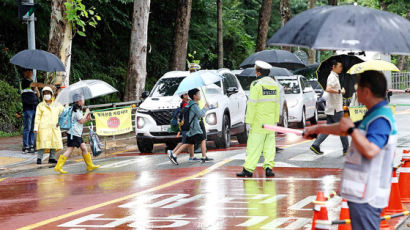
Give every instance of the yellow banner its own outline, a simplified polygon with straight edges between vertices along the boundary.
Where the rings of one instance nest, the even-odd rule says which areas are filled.
[[[103,136],[108,136],[124,134],[132,131],[131,108],[120,109],[116,110],[100,112],[93,112],[96,120],[96,131],[98,135]]]
[[[357,107],[349,107],[349,111],[351,120],[354,122],[358,121],[363,119],[364,116],[367,111],[367,108],[364,106],[359,106]],[[390,106],[392,109],[394,115],[396,112],[396,106],[394,105],[390,105]]]

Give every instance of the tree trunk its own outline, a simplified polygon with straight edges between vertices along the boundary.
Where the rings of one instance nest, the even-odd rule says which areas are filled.
[[[328,5],[333,5],[334,6],[338,5],[338,1],[336,0],[328,0]]]
[[[309,64],[313,64],[314,63],[316,58],[315,57],[316,52],[315,51],[314,49],[308,49],[308,62]],[[315,7],[316,0],[308,0],[308,9],[311,9]]]
[[[186,70],[186,62],[188,43],[188,38],[190,23],[192,4],[192,0],[178,0],[178,5],[177,12],[175,29],[174,34],[174,43],[172,57],[170,67],[171,70]]]
[[[223,68],[223,32],[222,7],[222,0],[217,0],[217,33],[218,59],[218,68]]]
[[[385,1],[383,0],[379,0],[380,9],[386,11],[387,9],[387,5]]]
[[[291,18],[292,16],[291,10],[289,4],[289,0],[280,0],[280,8],[281,22],[282,28],[286,22],[287,23]],[[291,47],[283,46],[282,45],[281,49],[290,51],[291,49]]]
[[[129,60],[128,69],[124,99],[126,101],[135,100],[139,100],[140,97],[145,88],[146,74],[147,41],[148,25],[149,18],[150,0],[134,0],[133,18],[132,23],[132,28],[130,42],[130,55]]]
[[[410,58],[407,56],[398,55],[398,61],[397,66],[400,70],[401,71],[405,72],[408,71],[410,63]],[[408,11],[406,15],[406,19],[410,20],[410,11]]]
[[[267,35],[271,16],[272,2],[272,0],[263,0],[259,14],[258,34],[257,39],[256,48],[256,52],[264,50],[266,46]]]
[[[58,72],[55,79],[52,79],[52,82],[47,82],[54,84],[60,84],[65,86],[69,85],[71,63],[72,35],[72,27],[71,23],[67,22],[65,18],[66,14],[65,15],[66,8],[64,4],[68,0],[53,0],[51,3],[51,8],[50,31],[49,36],[48,51],[56,55],[62,62],[65,66],[65,72]]]

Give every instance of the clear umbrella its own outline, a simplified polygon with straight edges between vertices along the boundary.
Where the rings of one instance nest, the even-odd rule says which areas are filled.
[[[74,95],[78,95],[83,96],[85,100],[94,98],[102,96],[113,93],[118,92],[114,87],[103,81],[99,80],[80,80],[80,81],[67,87],[60,92],[57,97],[56,102],[63,104],[69,104],[74,102]]]

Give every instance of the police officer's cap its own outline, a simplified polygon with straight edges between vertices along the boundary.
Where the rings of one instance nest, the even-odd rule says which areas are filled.
[[[258,60],[256,61],[255,62],[255,68],[265,69],[270,70],[272,67],[273,66],[268,63],[263,61]]]

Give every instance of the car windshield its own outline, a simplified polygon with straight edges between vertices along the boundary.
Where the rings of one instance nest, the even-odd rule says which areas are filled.
[[[256,76],[238,76],[238,79],[243,89],[243,90],[248,91],[250,90],[250,86],[252,82],[252,81],[256,80]]]
[[[313,88],[314,89],[322,89],[322,88],[318,82],[316,81],[309,81],[309,82]]]
[[[164,78],[159,80],[152,92],[151,97],[158,97],[173,96],[175,93],[179,85],[185,77],[177,77],[173,78]]]
[[[299,83],[297,79],[278,79],[281,85],[283,86],[285,94],[299,94],[300,92],[300,88]]]

